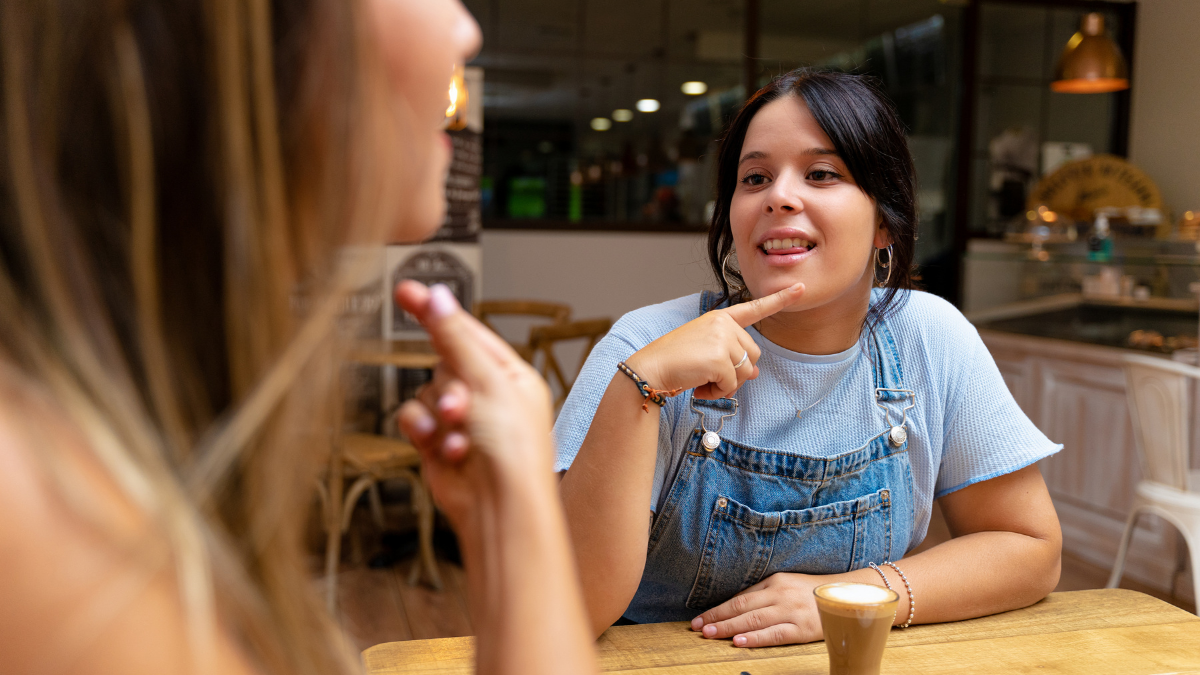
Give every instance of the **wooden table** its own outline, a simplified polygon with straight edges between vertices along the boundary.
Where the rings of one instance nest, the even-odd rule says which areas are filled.
[[[440,361],[439,355],[433,351],[432,345],[425,341],[394,341],[374,340],[356,342],[349,351],[346,358],[347,361],[364,365],[391,366],[407,369],[434,369]]]
[[[1200,618],[1149,596],[1128,590],[1107,589],[1057,593],[1028,608],[973,620],[892,630],[883,662],[883,673],[1060,673],[1092,675],[1096,673],[1200,675]],[[647,675],[791,675],[828,673],[828,661],[823,643],[748,650],[732,647],[729,640],[705,640],[681,622],[609,628],[597,643],[602,672]],[[473,638],[450,638],[387,643],[374,646],[363,653],[369,675],[411,673],[472,674]]]

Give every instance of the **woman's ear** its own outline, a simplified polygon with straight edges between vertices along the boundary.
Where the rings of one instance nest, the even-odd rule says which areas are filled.
[[[883,223],[882,217],[880,217],[876,233],[874,239],[874,248],[885,248],[893,243],[891,234]]]

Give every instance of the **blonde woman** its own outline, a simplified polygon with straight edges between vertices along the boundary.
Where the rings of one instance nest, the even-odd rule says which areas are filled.
[[[314,595],[300,537],[330,433],[328,397],[337,350],[330,332],[342,293],[363,281],[337,264],[339,248],[397,238],[419,241],[440,223],[448,143],[439,129],[450,70],[478,49],[479,28],[456,0],[6,0],[0,6],[0,520],[0,648],[5,673],[350,673],[362,667]],[[535,375],[440,292],[410,287],[402,298],[429,326],[455,384],[445,391],[467,435],[420,436],[434,489],[464,541],[481,672],[584,672],[595,669],[578,589],[550,474],[549,405]],[[418,434],[428,423],[417,405],[405,421]]]

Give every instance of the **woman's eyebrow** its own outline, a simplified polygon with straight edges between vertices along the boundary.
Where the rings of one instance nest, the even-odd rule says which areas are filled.
[[[755,159],[762,159],[768,157],[767,153],[760,151],[752,151],[747,153],[741,157],[738,164],[739,166],[743,163],[750,160]]]
[[[825,156],[838,156],[838,152],[834,149],[819,147],[814,147],[806,150],[800,153],[804,155]],[[755,159],[763,159],[768,157],[768,153],[761,151],[751,151],[741,157],[738,164],[739,166],[747,161]]]

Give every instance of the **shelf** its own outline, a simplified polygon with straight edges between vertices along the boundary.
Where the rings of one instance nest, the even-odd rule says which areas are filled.
[[[1148,256],[1126,256],[1114,255],[1110,261],[1102,262],[1091,260],[1085,255],[1055,253],[1043,250],[1048,254],[1045,259],[1033,257],[1031,251],[1007,253],[993,252],[968,252],[965,256],[966,260],[1012,262],[1019,262],[1048,265],[1075,264],[1082,264],[1102,266],[1179,266],[1200,267],[1200,255],[1160,254]]]

